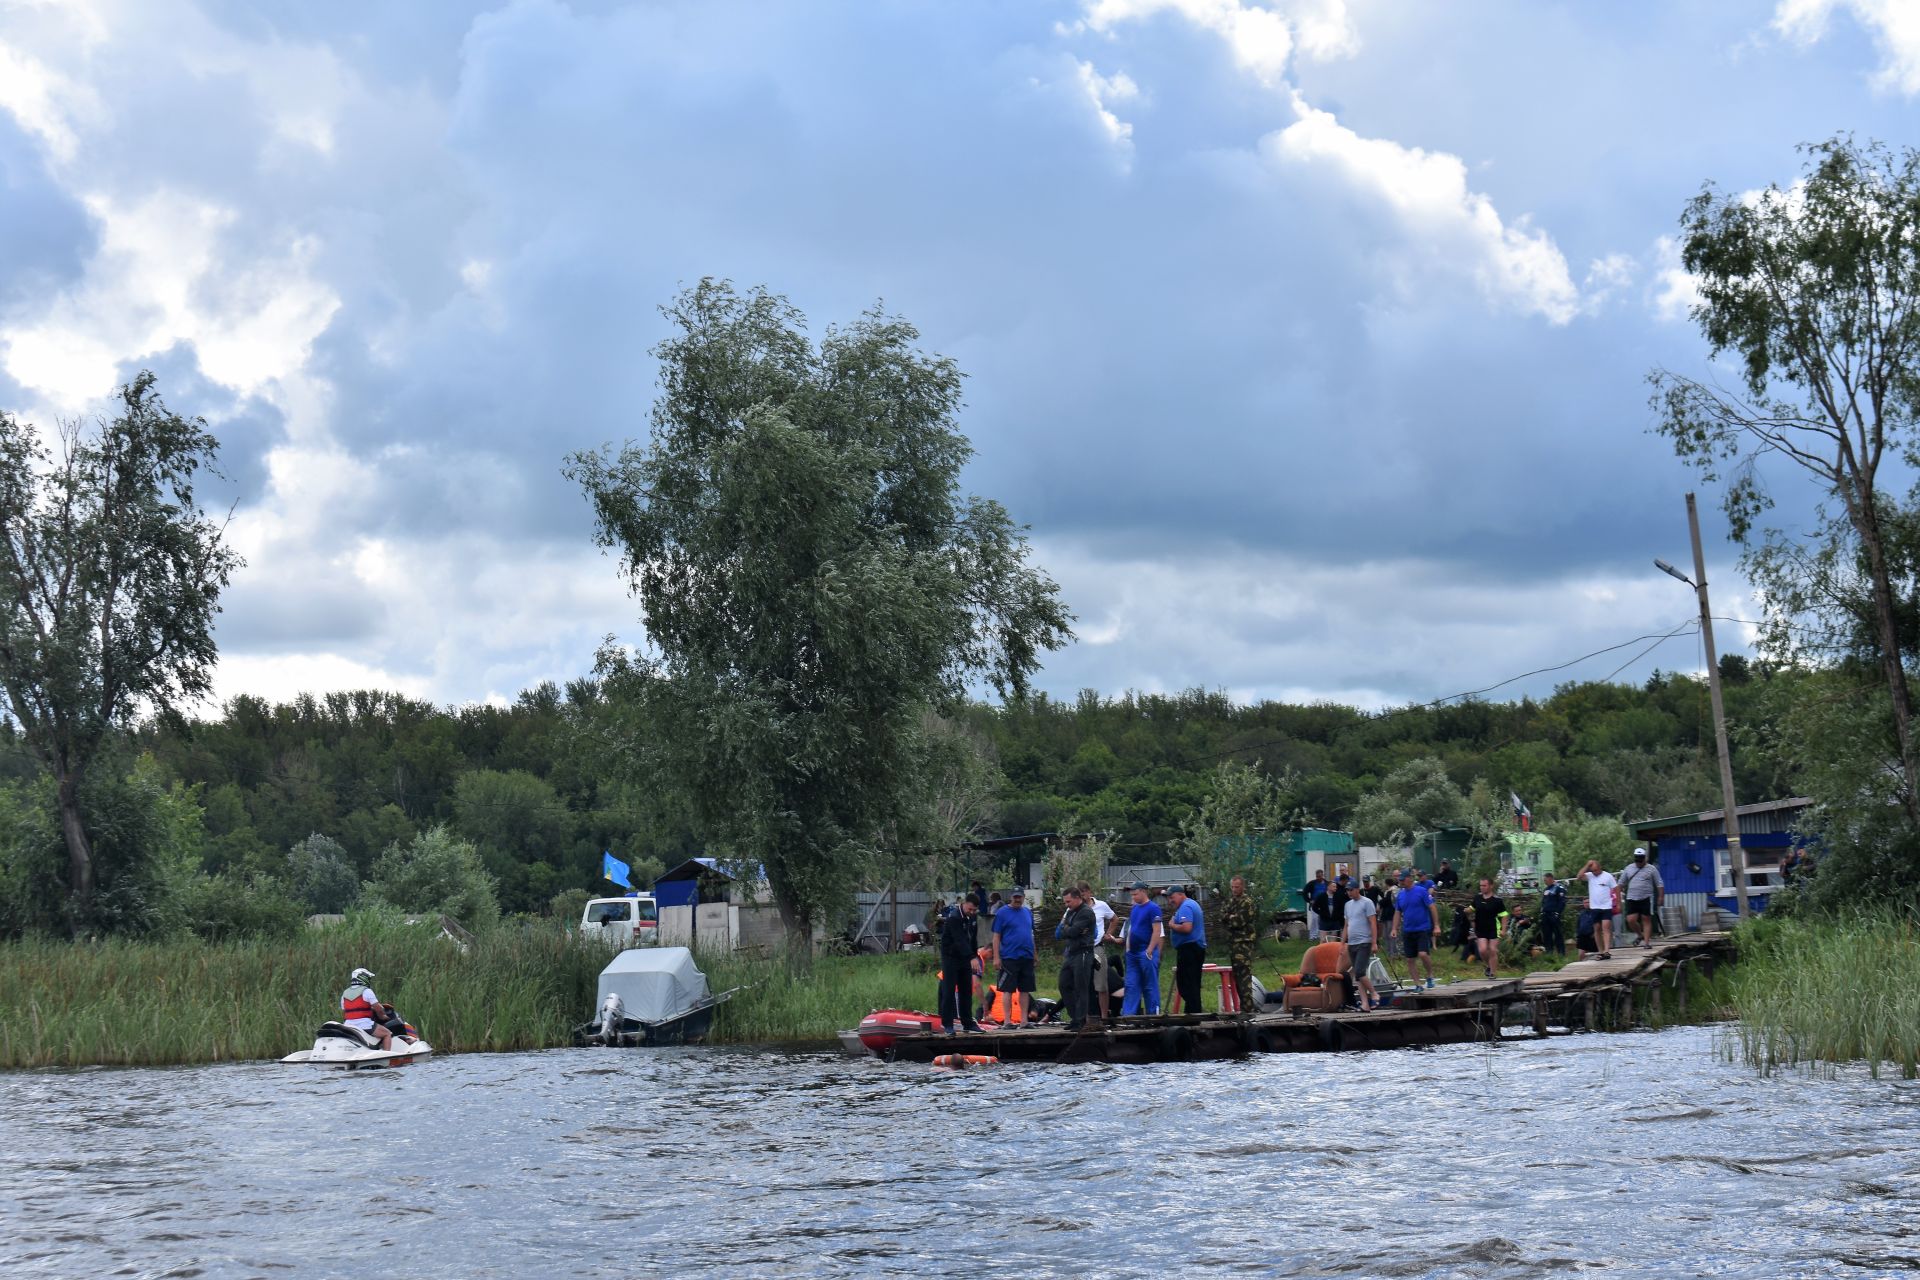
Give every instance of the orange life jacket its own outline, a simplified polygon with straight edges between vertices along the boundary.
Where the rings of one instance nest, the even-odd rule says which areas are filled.
[[[341,1021],[346,1022],[362,1018],[378,1022],[377,1011],[373,1003],[367,999],[367,988],[355,985],[341,996]]]

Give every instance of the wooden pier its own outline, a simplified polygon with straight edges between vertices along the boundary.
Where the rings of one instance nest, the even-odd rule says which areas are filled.
[[[1653,1016],[1661,1016],[1668,995],[1684,1006],[1693,975],[1711,976],[1717,966],[1731,958],[1731,936],[1723,931],[1665,935],[1646,946],[1616,946],[1608,960],[1592,959],[1574,962],[1559,970],[1530,973],[1521,980],[1516,1004],[1524,1006],[1534,1035],[1557,1034],[1551,1028],[1605,1030],[1631,1025],[1636,1004],[1644,1002]]]
[[[952,1037],[937,1032],[898,1036],[892,1057],[922,1064],[946,1054],[986,1055],[1005,1061],[1138,1063],[1236,1058],[1255,1053],[1343,1052],[1499,1041],[1516,1013],[1534,1036],[1565,1034],[1577,1029],[1606,1030],[1630,1025],[1641,1003],[1657,1018],[1669,993],[1683,1004],[1691,974],[1708,974],[1730,954],[1730,936],[1719,932],[1666,936],[1645,947],[1619,947],[1609,960],[1576,961],[1558,970],[1400,990],[1392,1006],[1373,1012],[1214,1014],[1095,1019],[1076,1033],[1056,1023],[997,1029]]]

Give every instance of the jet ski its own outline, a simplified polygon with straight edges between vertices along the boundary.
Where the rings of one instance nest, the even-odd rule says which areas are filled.
[[[350,1069],[404,1066],[433,1052],[433,1046],[421,1039],[415,1029],[397,1020],[388,1026],[394,1031],[390,1049],[383,1050],[372,1033],[354,1028],[335,1020],[320,1025],[312,1049],[293,1053],[280,1060],[284,1063],[318,1065]]]

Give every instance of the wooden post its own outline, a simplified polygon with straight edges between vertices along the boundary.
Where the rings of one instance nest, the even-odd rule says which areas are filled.
[[[1713,635],[1707,584],[1695,496],[1688,492],[1686,501],[1696,574],[1695,583],[1699,600],[1702,630],[1716,740],[1730,870],[1734,883],[1738,918],[1744,924],[1750,917],[1746,863],[1741,841],[1726,729],[1721,684]]]

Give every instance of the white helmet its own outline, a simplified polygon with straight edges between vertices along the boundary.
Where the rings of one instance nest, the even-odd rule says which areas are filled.
[[[353,983],[364,984],[375,978],[376,974],[365,968],[357,968],[352,971],[350,978]]]

